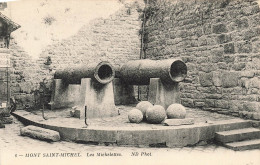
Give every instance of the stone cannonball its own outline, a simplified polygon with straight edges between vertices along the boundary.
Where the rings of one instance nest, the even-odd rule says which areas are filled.
[[[132,123],[140,123],[143,119],[143,115],[141,111],[137,109],[131,109],[133,110],[129,111],[128,116],[129,121]]]
[[[143,101],[139,102],[136,106],[136,108],[140,110],[143,114],[144,116],[144,118],[147,110],[147,109],[153,106],[150,102],[146,101]]]
[[[185,118],[186,114],[186,110],[185,107],[180,104],[172,104],[167,108],[166,112],[167,116],[167,118],[171,119],[174,118],[182,119]]]
[[[146,114],[146,118],[149,123],[158,124],[162,122],[166,117],[166,113],[164,107],[163,107],[160,105],[155,105],[147,109]]]

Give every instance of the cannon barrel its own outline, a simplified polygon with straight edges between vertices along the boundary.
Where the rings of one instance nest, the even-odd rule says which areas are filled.
[[[115,73],[115,71],[111,64],[108,62],[102,61],[104,62],[97,63],[93,63],[82,66],[76,67],[67,68],[62,70],[57,70],[54,75],[54,79],[60,79],[64,80],[65,83],[70,84],[80,84],[82,78],[91,78],[95,81],[101,84],[106,84],[110,82],[114,79]]]
[[[168,83],[179,82],[183,81],[187,74],[187,68],[186,64],[182,61],[177,59],[155,60],[143,59],[145,60],[137,60],[129,61],[123,65],[122,66],[116,76],[124,80],[127,84],[134,85],[149,85],[150,79],[151,78],[159,78],[164,82]]]

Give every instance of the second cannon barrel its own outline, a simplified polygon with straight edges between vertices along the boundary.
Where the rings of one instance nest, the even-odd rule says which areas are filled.
[[[178,59],[155,60],[154,60],[145,59],[141,60],[137,60],[129,61],[121,66],[120,70],[116,76],[124,80],[127,84],[136,85],[149,85],[150,79],[151,78],[159,78],[164,82],[169,83],[180,82],[184,80],[184,79],[187,75],[187,68],[186,64],[182,61]]]

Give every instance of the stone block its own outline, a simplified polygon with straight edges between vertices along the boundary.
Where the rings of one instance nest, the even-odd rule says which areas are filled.
[[[199,73],[199,78],[201,86],[205,87],[212,86],[213,85],[212,78],[213,78],[213,74],[211,73],[201,73],[200,75]]]
[[[184,106],[189,107],[194,107],[193,99],[182,98],[181,100],[181,104]]]
[[[148,101],[153,104],[156,105],[160,105],[167,109],[168,107],[169,106],[174,103],[180,103],[180,96],[179,87],[178,83],[168,84],[164,83],[158,78],[151,78],[150,81],[149,90]]]
[[[183,119],[167,119],[162,123],[166,126],[173,126],[186,125],[190,125],[194,124],[194,119],[192,118],[187,118]]]
[[[239,74],[236,72],[223,72],[222,75],[222,85],[224,88],[233,87],[237,86],[238,84]]]
[[[255,74],[255,72],[253,71],[244,71],[240,72],[240,74],[241,77],[253,78]]]
[[[230,106],[228,101],[222,100],[216,100],[215,103],[215,107],[219,108],[228,109]]]
[[[252,118],[252,119],[256,120],[260,120],[260,113],[259,112],[257,113],[258,112],[253,113]]]
[[[239,71],[243,70],[246,66],[246,64],[244,63],[235,63],[232,67],[235,71]]]
[[[219,72],[214,71],[213,73],[212,80],[212,81],[214,85],[215,86],[219,87],[222,86],[221,75],[221,73]]]
[[[225,24],[221,23],[220,24],[216,24],[212,26],[212,32],[215,33],[219,34],[222,33],[228,32],[228,31]]]
[[[248,19],[244,17],[245,18],[237,19],[235,21],[235,25],[240,29],[248,28],[249,24],[248,23]]]
[[[27,126],[23,128],[22,128],[20,132],[22,136],[27,136],[37,139],[49,141],[58,141],[60,140],[60,136],[59,132],[43,128],[30,125],[28,126]]]
[[[252,46],[251,42],[247,41],[243,42],[237,42],[235,45],[235,49],[237,53],[248,53],[252,52]]]
[[[235,50],[234,47],[234,43],[228,43],[224,45],[224,53],[227,54],[234,54]]]
[[[80,93],[80,97],[77,104],[81,112],[80,114],[83,119],[85,116],[85,105],[87,108],[87,118],[95,118],[110,117],[118,115],[118,112],[115,106],[114,97],[113,87],[112,82],[102,85],[96,82],[90,78],[83,78],[82,80],[81,78]]]
[[[215,107],[215,103],[214,99],[206,99],[205,102],[205,106],[208,107]]]
[[[258,102],[245,102],[243,105],[243,107],[244,111],[253,112],[259,112],[260,108],[260,103]]]
[[[194,102],[195,107],[204,107],[205,105],[205,103],[204,102],[200,102],[196,101],[197,102]]]
[[[231,40],[231,35],[229,34],[230,35],[226,34],[219,34],[221,35],[217,36],[217,43],[220,44],[226,43],[231,41],[232,39]]]
[[[260,79],[256,77],[253,78],[248,80],[245,80],[244,84],[245,88],[249,89],[250,88],[256,88],[260,89]]]

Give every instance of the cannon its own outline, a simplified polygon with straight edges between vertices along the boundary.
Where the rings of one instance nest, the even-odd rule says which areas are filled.
[[[67,68],[61,70],[57,70],[54,75],[54,79],[61,79],[65,82],[63,83],[72,84],[80,84],[82,78],[90,78],[96,82],[102,84],[106,84],[112,81],[115,75],[115,71],[109,62],[101,62],[99,63],[93,63],[82,66],[77,67]]]
[[[186,64],[182,61],[178,59],[153,60],[152,60],[146,59],[142,60],[137,60],[129,61],[122,65],[118,72],[116,70],[116,78],[113,80],[115,97],[115,104],[131,104],[136,102],[134,95],[134,90],[133,85],[149,85],[149,89],[148,100],[149,101],[154,104],[158,104],[164,106],[165,109],[171,104],[180,102],[178,83],[184,80],[187,75],[187,68]]]
[[[142,60],[138,60],[130,61],[124,64],[120,69],[118,77],[124,80],[126,84],[137,85],[149,85],[151,77],[152,78],[160,78],[162,82],[169,83],[177,83],[183,81],[187,74],[187,67],[185,63],[183,61],[174,59],[160,60],[153,60],[146,59]]]
[[[86,105],[87,107],[87,117],[90,118],[115,116],[119,113],[116,110],[115,105],[124,105],[138,102],[135,97],[134,85],[149,85],[148,101],[154,104],[158,104],[164,106],[165,109],[171,104],[180,102],[178,83],[185,79],[187,72],[187,67],[185,63],[178,59],[167,59],[165,60],[137,60],[129,61],[122,65],[119,69],[115,69],[109,62],[94,63],[78,67],[66,68],[62,70],[57,70],[54,75],[54,88],[51,101],[51,105],[52,109],[56,108],[71,107],[78,106],[80,111],[80,116],[83,117],[85,112],[84,111]]]
[[[71,107],[77,106],[80,111],[80,117],[84,117],[85,110],[85,106],[87,106],[87,114],[88,118],[107,117],[117,115],[118,112],[116,111],[113,94],[113,90],[112,81],[115,75],[115,70],[109,62],[93,63],[77,67],[66,68],[62,70],[57,70],[54,75],[54,88],[50,104],[52,109]]]

